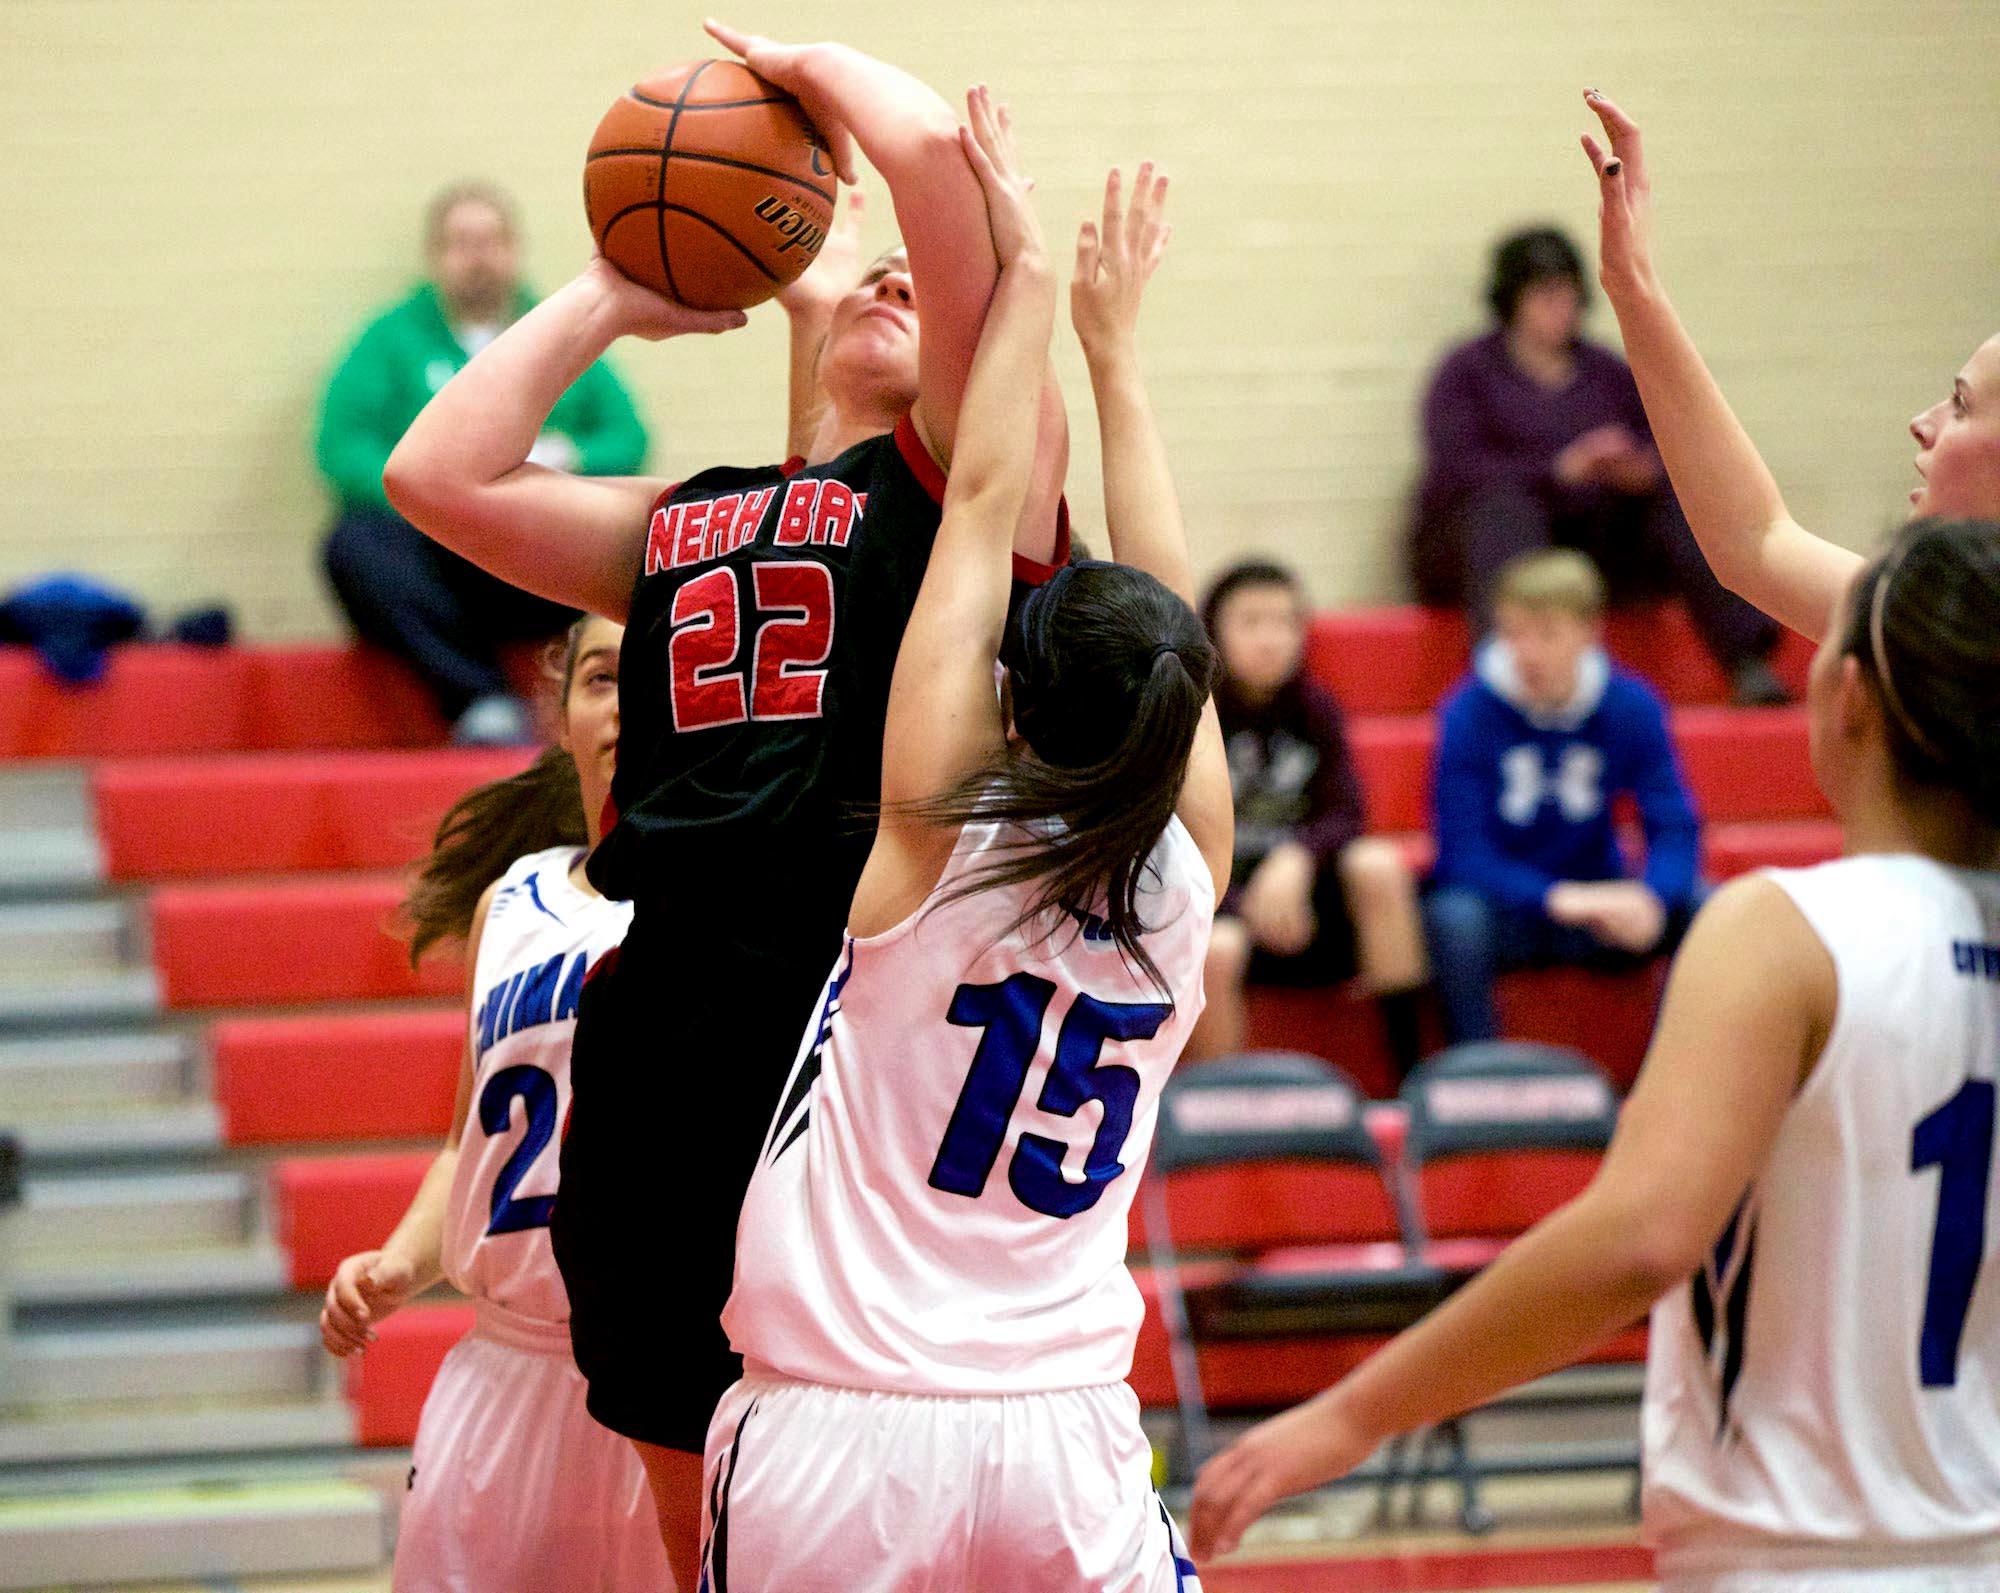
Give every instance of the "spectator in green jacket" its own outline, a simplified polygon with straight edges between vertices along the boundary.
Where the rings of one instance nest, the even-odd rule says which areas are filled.
[[[426,403],[468,360],[535,303],[518,276],[518,228],[511,200],[491,185],[467,181],[447,188],[430,204],[426,228],[427,281],[364,329],[325,392],[316,458],[337,499],[337,515],[322,550],[328,580],[358,634],[411,662],[430,685],[459,742],[491,744],[529,739],[531,725],[525,706],[512,694],[497,655],[500,643],[556,635],[575,617],[569,610],[499,581],[420,533],[390,508],[381,481],[390,451]],[[530,460],[552,468],[590,475],[628,475],[640,471],[646,450],[646,434],[630,400],[605,363],[591,365],[557,403]]]

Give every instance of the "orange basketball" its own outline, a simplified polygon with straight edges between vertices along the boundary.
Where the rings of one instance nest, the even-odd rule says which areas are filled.
[[[635,86],[610,107],[591,140],[584,180],[586,213],[598,247],[624,274],[692,308],[745,309],[766,300],[811,265],[831,224],[837,185],[825,142],[793,98],[734,60],[703,60],[683,64]]]

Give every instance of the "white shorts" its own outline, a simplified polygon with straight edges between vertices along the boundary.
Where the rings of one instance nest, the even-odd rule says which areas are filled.
[[[526,1593],[659,1593],[673,1588],[644,1467],[630,1443],[596,1423],[584,1410],[585,1385],[570,1356],[566,1327],[507,1317],[482,1303],[476,1327],[445,1358],[422,1409],[407,1492],[403,1499],[392,1581],[393,1593]]]
[[[1199,1593],[1200,1583],[1179,1534],[1151,1487],[1151,1451],[1139,1425],[1137,1400],[1126,1384],[1019,1396],[943,1397],[838,1389],[751,1371],[724,1395],[709,1431],[705,1464],[703,1585],[713,1593],[1173,1593]]]

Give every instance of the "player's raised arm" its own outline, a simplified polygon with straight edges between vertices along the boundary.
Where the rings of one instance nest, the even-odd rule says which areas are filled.
[[[1787,1110],[1825,1043],[1836,1000],[1834,967],[1824,945],[1779,886],[1761,878],[1732,883],[1701,913],[1675,965],[1653,1044],[1603,1165],[1586,1191],[1518,1240],[1479,1278],[1333,1388],[1248,1433],[1201,1470],[1192,1510],[1191,1537],[1197,1555],[1227,1553],[1271,1503],[1354,1470],[1387,1438],[1453,1416],[1519,1384],[1569,1365],[1641,1315],[1662,1293],[1693,1272],[1768,1159]]]
[[[1003,746],[1005,732],[993,677],[1012,586],[1012,534],[1029,487],[1036,426],[1036,390],[1048,354],[1056,286],[1027,193],[1032,184],[1019,173],[1006,109],[994,107],[983,85],[968,94],[970,127],[962,135],[968,159],[987,196],[1000,274],[966,391],[959,450],[949,477],[940,528],[897,658],[887,712],[882,781],[883,812],[875,848],[856,892],[852,922],[858,934],[899,921],[930,893],[955,843],[958,823],[937,824],[897,808],[942,794],[989,761]]]
[[[1608,154],[1589,134],[1582,141],[1600,182],[1600,281],[1619,321],[1626,351],[1660,455],[1693,533],[1720,582],[1791,628],[1815,640],[1863,561],[1859,556],[1803,529],[1791,517],[1774,478],[1731,409],[1659,282],[1651,256],[1651,183],[1639,128],[1614,104],[1592,90],[1585,97],[1610,141]]]
[[[1099,421],[1107,526],[1112,557],[1156,577],[1192,607],[1195,601],[1192,566],[1176,487],[1139,365],[1135,327],[1145,287],[1164,255],[1172,230],[1162,215],[1169,182],[1148,163],[1138,169],[1129,208],[1123,201],[1121,172],[1114,169],[1107,176],[1101,221],[1081,224],[1071,293],[1071,315],[1087,359]],[[1227,884],[1233,844],[1233,810],[1226,759],[1213,700],[1209,700],[1194,740],[1177,810],[1215,874],[1218,894]]]
[[[595,478],[574,476],[526,462],[556,399],[622,335],[658,340],[690,332],[718,332],[744,324],[742,312],[689,310],[631,281],[601,258],[507,329],[434,396],[390,455],[383,482],[391,503],[426,534],[494,575],[544,597],[619,620],[625,617],[646,534],[647,511],[666,483],[645,477]]]
[[[830,143],[842,179],[852,181],[854,144],[886,181],[908,254],[920,321],[919,394],[912,414],[919,434],[938,461],[955,470],[960,408],[998,269],[981,188],[958,143],[958,120],[941,97],[903,71],[841,44],[784,45],[710,20],[707,31],[761,75],[795,95]],[[1056,552],[1055,510],[1067,464],[1067,424],[1052,376],[1043,376],[1033,470],[1015,545],[1027,557],[1047,562]]]

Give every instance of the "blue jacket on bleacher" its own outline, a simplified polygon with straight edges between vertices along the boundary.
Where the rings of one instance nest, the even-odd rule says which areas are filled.
[[[1613,665],[1600,648],[1583,656],[1575,695],[1555,714],[1532,713],[1524,707],[1506,647],[1491,640],[1479,649],[1472,672],[1442,704],[1433,781],[1436,883],[1478,890],[1510,908],[1540,910],[1547,890],[1557,882],[1622,878],[1630,872],[1615,830],[1614,798],[1627,793],[1636,801],[1646,841],[1645,881],[1670,910],[1688,905],[1695,893],[1700,824],[1669,734],[1664,703],[1645,681]]]

